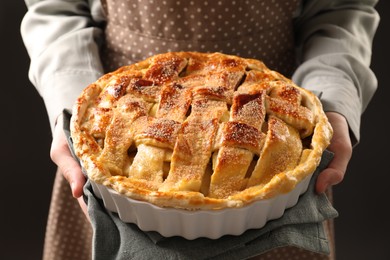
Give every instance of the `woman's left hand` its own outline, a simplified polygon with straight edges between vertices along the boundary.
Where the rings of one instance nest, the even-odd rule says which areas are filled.
[[[337,113],[333,112],[326,112],[327,116],[333,128],[334,133],[330,144],[327,149],[334,153],[334,157],[326,169],[322,171],[318,177],[316,185],[316,189],[317,193],[322,193],[326,191],[329,187],[337,184],[341,182],[344,178],[347,168],[349,162],[352,156],[352,145],[349,133],[349,128],[345,117]]]

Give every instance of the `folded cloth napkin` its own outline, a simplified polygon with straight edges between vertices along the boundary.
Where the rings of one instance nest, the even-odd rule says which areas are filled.
[[[325,168],[333,157],[333,153],[325,150],[320,164],[313,175],[307,191],[299,198],[298,202],[294,207],[287,209],[281,218],[269,221],[265,226],[259,229],[248,230],[239,236],[226,235],[218,239],[199,238],[194,240],[187,240],[181,237],[164,237],[156,232],[143,232],[135,224],[125,223],[121,221],[116,213],[108,212],[105,208],[101,199],[97,198],[93,193],[91,185],[88,180],[84,188],[84,198],[88,206],[88,211],[93,229],[93,259],[97,260],[124,259],[178,259],[182,260],[187,259],[244,259],[255,256],[274,248],[284,246],[297,246],[315,252],[329,254],[329,247],[322,221],[337,217],[338,213],[324,194],[316,194],[315,189],[315,182],[319,173]],[[64,122],[65,132],[69,137],[69,121]],[[69,114],[65,114],[64,121],[69,119]],[[72,141],[69,139],[70,147]]]

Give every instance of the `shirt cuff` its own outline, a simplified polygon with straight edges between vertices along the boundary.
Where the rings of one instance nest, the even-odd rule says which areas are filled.
[[[337,112],[345,117],[349,126],[351,141],[354,147],[359,142],[360,138],[360,133],[361,113],[362,109],[360,100],[357,96],[356,91],[351,91],[352,87],[346,88],[346,86],[351,85],[351,82],[342,78],[329,78],[325,76],[323,77],[317,77],[306,80],[303,84],[302,87],[312,91],[320,91],[321,95],[320,99],[324,112]]]

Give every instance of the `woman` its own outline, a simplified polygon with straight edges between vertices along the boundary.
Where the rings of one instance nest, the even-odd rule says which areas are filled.
[[[316,183],[316,192],[322,193],[341,182],[352,154],[352,147],[359,142],[360,117],[374,93],[377,85],[375,76],[369,68],[372,42],[379,18],[374,8],[378,1],[297,1],[279,1],[275,0],[257,1],[142,1],[84,0],[64,1],[26,0],[28,11],[22,23],[22,35],[31,60],[29,75],[30,79],[44,99],[53,133],[51,158],[58,166],[47,230],[44,259],[82,259],[90,257],[91,232],[85,203],[82,199],[82,188],[85,182],[79,166],[70,153],[58,117],[64,108],[71,108],[83,88],[103,74],[123,65],[141,60],[151,55],[168,51],[215,51],[263,60],[270,67],[293,79],[298,85],[322,94],[321,101],[334,130],[334,136],[329,148],[335,155],[328,167],[320,174]],[[279,249],[290,255],[316,254],[295,248]],[[78,200],[80,207],[72,201],[71,195]],[[86,213],[86,218],[80,218],[81,209]],[[262,255],[264,257],[275,254],[276,250]],[[326,259],[334,258],[334,249],[331,254]]]

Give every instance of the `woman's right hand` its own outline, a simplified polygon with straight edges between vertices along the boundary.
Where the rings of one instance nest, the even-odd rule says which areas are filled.
[[[54,127],[52,144],[51,145],[50,156],[52,160],[58,167],[60,171],[68,182],[70,186],[72,193],[73,197],[77,199],[83,211],[88,219],[87,208],[86,204],[83,199],[83,187],[86,181],[79,164],[73,157],[70,151],[63,128],[62,115],[57,119],[57,125]]]

